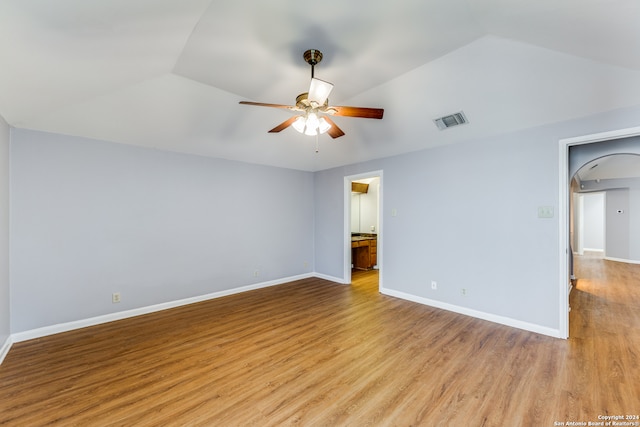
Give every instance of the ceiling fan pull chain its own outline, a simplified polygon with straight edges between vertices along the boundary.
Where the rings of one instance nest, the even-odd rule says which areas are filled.
[[[319,151],[319,136],[317,132],[316,135],[316,145],[315,152],[318,153]]]

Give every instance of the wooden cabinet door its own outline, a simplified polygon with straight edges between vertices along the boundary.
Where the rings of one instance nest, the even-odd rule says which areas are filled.
[[[370,255],[370,268],[372,268],[377,265],[377,240],[375,239],[370,241],[370,251],[369,249]]]

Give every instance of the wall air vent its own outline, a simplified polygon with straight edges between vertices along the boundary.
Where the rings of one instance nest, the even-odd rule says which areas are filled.
[[[442,130],[456,126],[468,123],[468,121],[466,117],[462,111],[459,112],[435,119],[434,118],[434,122],[438,128],[438,129]]]

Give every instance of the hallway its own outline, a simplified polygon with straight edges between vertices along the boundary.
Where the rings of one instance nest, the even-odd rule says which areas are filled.
[[[570,296],[572,310],[570,314],[570,347],[569,360],[571,364],[564,393],[568,402],[575,406],[576,413],[593,413],[593,407],[609,413],[639,414],[640,410],[640,384],[637,380],[640,376],[640,265],[604,260],[601,254],[587,253],[575,257],[577,283]]]
[[[585,255],[575,257],[577,283],[570,297],[572,309],[570,320],[571,324],[570,337],[575,338],[589,336],[599,336],[608,331],[614,333],[623,331],[629,338],[640,330],[640,265],[604,260],[601,254],[585,252]]]

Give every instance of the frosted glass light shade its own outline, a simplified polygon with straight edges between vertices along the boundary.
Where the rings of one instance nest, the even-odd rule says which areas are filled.
[[[292,124],[293,128],[300,133],[304,133],[305,127],[305,119],[302,115],[296,118],[296,119]]]
[[[309,113],[306,117],[302,116],[297,117],[295,121],[292,123],[292,127],[297,131],[306,135],[313,136],[317,135],[318,133],[322,134],[328,131],[332,126],[326,121],[324,117],[318,118],[317,114],[313,113]]]
[[[330,124],[326,121],[324,117],[323,117],[319,119],[319,126],[318,128],[320,133],[323,134],[327,132],[331,127],[331,124]]]
[[[333,88],[333,84],[316,78],[312,78],[309,91],[308,96],[309,101],[314,102],[319,106],[324,104]]]

